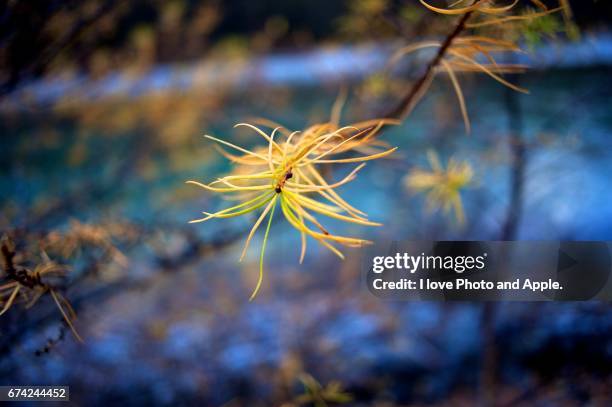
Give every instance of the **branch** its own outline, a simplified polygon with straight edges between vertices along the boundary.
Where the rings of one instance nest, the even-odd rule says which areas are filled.
[[[463,32],[469,19],[473,15],[473,10],[463,14],[451,34],[450,32],[446,38],[433,59],[431,60],[423,74],[411,88],[410,90],[397,106],[386,114],[380,117],[393,118],[401,120],[405,119],[412,111],[427,90],[433,78],[436,69],[446,54],[453,41]]]
[[[7,276],[13,278],[16,274],[16,270],[14,266],[14,261],[13,261],[15,254],[14,250],[12,250],[6,242],[2,242],[1,248],[1,252],[3,257],[3,267],[5,272]]]

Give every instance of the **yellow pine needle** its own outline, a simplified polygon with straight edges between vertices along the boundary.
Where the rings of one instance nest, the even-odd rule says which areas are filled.
[[[212,185],[217,183],[221,183],[224,181],[239,180],[262,179],[269,179],[273,174],[273,172],[266,171],[268,172],[263,172],[251,175],[236,175],[226,176],[210,183],[209,185]]]
[[[375,154],[353,158],[339,159],[312,160],[315,163],[351,163],[367,161],[383,158],[391,154],[396,151],[399,147],[395,147],[388,150]]]
[[[13,282],[8,283],[1,286],[0,287],[0,291],[3,291],[8,290],[7,292],[12,290],[18,283],[13,281]]]
[[[340,121],[342,110],[346,102],[348,94],[346,86],[342,86],[340,91],[332,107],[330,118],[330,124],[334,126],[338,126]]]
[[[294,136],[298,135],[300,132],[298,131],[294,131],[296,132],[292,132],[288,137],[285,143],[283,151],[284,155],[287,155],[289,146],[291,145],[291,142]]]
[[[352,136],[344,140],[337,144],[333,145],[327,150],[323,152],[314,158],[310,160],[303,163],[302,165],[307,165],[316,161],[338,150],[345,145],[350,142],[363,135],[368,133],[373,128],[368,128],[358,132]]]
[[[299,215],[301,214],[303,217],[313,224],[326,236],[330,235],[329,231],[312,215],[306,211],[297,203],[291,200],[286,193],[283,197],[288,206],[296,213]],[[306,225],[305,224],[302,219],[302,224]]]
[[[483,36],[463,36],[455,39],[454,44],[461,44],[465,43],[472,44],[476,43],[481,44],[487,44],[496,46],[501,49],[505,49],[511,51],[521,51],[520,47],[515,43],[511,41],[504,40]]]
[[[75,337],[79,342],[83,343],[83,340],[76,330],[71,320],[64,310],[58,298],[61,294],[56,293],[54,289],[49,289],[52,297],[64,319],[67,324]],[[75,313],[74,312],[71,307],[69,309],[71,313]],[[64,302],[66,300],[61,297]]]
[[[203,212],[207,217],[190,221],[189,223],[199,223],[217,217],[221,215],[226,214],[237,209],[243,208],[247,206],[259,203],[259,201],[264,200],[268,197],[272,197],[270,193],[265,193],[260,195],[253,199],[223,210],[213,213]]]
[[[481,6],[481,7],[476,10],[478,11],[487,14],[501,14],[509,11],[515,7],[519,2],[519,0],[514,0],[512,3],[506,6],[500,7],[489,7]],[[475,4],[478,4],[482,2],[479,2]]]
[[[258,119],[258,122],[270,128],[280,128],[282,133],[288,136],[285,142],[284,152],[286,156],[289,152],[289,147],[295,136],[301,143],[310,142],[319,137],[326,137],[326,132],[333,132],[344,138],[347,131],[356,131],[361,132],[368,129],[373,129],[367,134],[360,140],[353,140],[356,142],[343,144],[343,146],[334,150],[335,153],[340,153],[357,148],[355,149],[365,148],[367,143],[380,129],[383,125],[397,125],[401,123],[398,119],[372,119],[356,123],[350,126],[338,128],[337,124],[330,123],[318,124],[312,126],[302,132],[298,131],[294,132],[283,132],[281,126],[277,123],[263,119]],[[372,141],[371,145],[382,144],[377,141]],[[320,147],[324,147],[329,140],[325,140]],[[318,152],[318,148],[315,148],[315,152]]]
[[[307,247],[307,237],[305,233],[301,231],[299,231],[300,235],[300,249],[299,264],[303,264],[303,262],[305,258]],[[296,172],[295,176],[297,181],[300,182],[302,178],[300,174]],[[303,223],[303,216],[300,214],[298,215],[299,221]],[[336,208],[330,206],[334,211]],[[321,205],[325,205],[323,204],[321,203]]]
[[[345,201],[332,187],[327,190],[316,191],[332,203],[344,209],[348,212],[365,216],[365,213],[352,206]],[[310,173],[321,185],[326,186],[330,186],[313,166],[307,166],[306,168]],[[298,174],[299,172],[310,185],[315,185],[309,178],[298,169]]]
[[[286,192],[290,199],[300,204],[298,205],[305,207],[314,211],[335,219],[342,220],[350,223],[354,223],[369,226],[382,226],[382,224],[365,220],[358,218],[351,217],[339,214],[337,212],[328,210],[312,203],[311,201],[307,201],[303,196],[291,194],[290,192]]]
[[[268,157],[268,163],[270,170],[270,172],[274,173],[275,171],[273,157],[273,146],[276,146],[282,155],[285,151],[279,147],[278,146],[273,140],[274,135],[278,129],[274,129],[272,133],[269,138]]]
[[[209,135],[205,135],[204,137],[212,140],[242,152],[248,155],[259,158],[265,162],[267,162],[267,158],[261,155],[249,150],[243,148],[234,144],[214,137]]]
[[[353,215],[358,216],[359,214],[366,215],[362,212],[355,208],[350,205],[345,201],[332,189],[323,189],[323,190],[315,191],[331,203],[337,206],[339,210],[343,210]],[[308,185],[317,185],[300,170],[302,169],[296,169],[296,173],[301,175]],[[321,183],[321,185],[328,185],[324,180]],[[321,176],[314,169],[313,171],[316,175]],[[306,167],[309,169],[312,167]]]
[[[12,292],[10,296],[4,306],[0,312],[0,316],[4,314],[12,305],[20,290],[21,287],[18,283],[15,288]]]
[[[307,238],[306,234],[302,231],[300,231],[301,247],[299,260],[299,264],[302,264],[304,260],[307,248]],[[298,218],[300,222],[303,223],[303,217],[300,213]]]
[[[370,126],[369,126],[365,129],[371,129],[360,141],[360,143],[364,143],[370,141],[379,131],[385,124],[385,122],[383,121],[379,121],[374,127]],[[343,147],[346,148],[348,147]]]
[[[519,0],[514,0],[510,5],[499,7],[492,7],[482,6],[486,2],[480,1],[476,1],[473,5],[465,7],[453,9],[448,9],[440,8],[432,6],[423,0],[420,0],[421,4],[422,4],[427,8],[433,11],[441,14],[452,15],[460,15],[465,14],[469,12],[480,12],[486,14],[502,14],[512,9],[518,4]]]
[[[384,121],[379,121],[381,122],[366,127],[352,135],[344,135],[341,128],[337,131],[340,136],[341,134],[342,140],[338,143],[324,143],[319,147],[321,148],[313,149],[312,153],[315,154],[320,153],[317,157],[304,162],[301,165],[305,165],[316,160],[320,159],[325,156],[339,154],[353,150],[364,154],[380,152],[373,146],[387,146],[384,142],[373,140],[373,138],[382,127],[384,125]]]
[[[407,55],[423,49],[430,48],[438,48],[442,46],[441,42],[429,41],[425,41],[427,42],[422,42],[404,47],[401,48],[394,53],[389,60],[387,69],[389,69],[395,65],[401,58]]]
[[[220,183],[233,189],[237,191],[255,191],[259,190],[259,188],[265,189],[269,189],[270,188],[270,184],[269,183],[258,185],[249,186],[237,185],[230,182],[223,178],[221,178],[207,185],[210,187],[212,184],[216,183]],[[272,175],[266,178],[271,179]]]
[[[559,0],[559,4],[562,6],[558,8],[563,10],[564,17],[568,19],[569,20],[572,18],[573,14],[571,6],[569,0]]]
[[[515,64],[491,65],[483,65],[492,72],[501,74],[502,73],[521,73],[525,72],[527,68],[525,65]],[[447,62],[451,65],[456,72],[482,72],[482,69],[471,64],[454,60],[449,60],[445,62]]]
[[[465,27],[472,28],[479,28],[492,25],[497,25],[509,22],[529,20],[537,18],[555,13],[564,9],[563,7],[558,7],[550,10],[532,13],[527,14],[518,16],[509,16],[505,17],[486,20],[481,22],[471,23],[467,23]]]
[[[209,185],[203,184],[199,182],[191,180],[189,180],[185,183],[196,185],[204,189],[215,192],[229,192],[252,191],[260,191],[270,189],[270,185],[248,186],[242,186],[244,187],[235,186],[228,188],[222,188],[212,187]]]
[[[325,210],[336,213],[342,212],[344,208],[341,208],[329,205],[326,204],[315,200],[308,197],[304,195],[293,194],[292,192],[286,190],[287,195],[291,196],[293,198],[298,197],[311,205],[313,205]]]
[[[276,122],[272,120],[260,117],[255,117],[248,120],[251,122],[255,124],[256,125],[264,126],[265,127],[275,129],[273,128],[278,128],[281,133],[281,134],[288,135],[292,132],[277,122]]]
[[[76,320],[77,316],[75,310],[65,297],[59,293],[56,293],[61,303],[63,303],[66,308],[71,319],[72,320]]]
[[[289,223],[295,228],[319,241],[323,246],[327,248],[339,257],[339,258],[344,259],[344,255],[335,247],[331,244],[326,241],[321,237],[322,235],[312,231],[305,226],[304,223],[297,218],[295,216],[287,206],[284,200],[281,200],[281,209]]]
[[[361,129],[366,128],[377,125],[377,124],[381,123],[384,125],[399,125],[402,123],[400,120],[391,118],[378,118],[376,119],[371,119],[364,121],[355,123],[350,127]]]
[[[459,53],[467,57],[475,57],[479,54],[482,54],[493,66],[497,67],[498,63],[493,56],[492,53],[505,52],[517,52],[517,50],[511,49],[503,46],[493,45],[487,45],[482,43],[474,42],[467,42],[461,43],[451,47],[454,51]]]
[[[267,195],[267,197],[260,202],[252,206],[242,210],[234,212],[222,214],[217,215],[208,213],[203,214],[208,215],[207,219],[212,218],[230,218],[243,215],[252,212],[257,209],[261,208],[263,206],[268,202],[268,198],[272,198],[272,195]],[[193,222],[193,221],[189,223],[200,223],[198,222]]]
[[[261,286],[263,279],[263,263],[265,252],[266,245],[268,238],[269,233],[276,206],[276,195],[272,202],[272,207],[265,232],[260,255],[259,266],[259,271],[258,280],[256,286],[249,299],[250,302],[255,298]]]
[[[452,8],[454,8],[458,6],[468,0],[458,0],[453,3],[452,3],[447,7]]]
[[[302,230],[308,234],[314,237],[318,237],[322,239],[334,241],[345,245],[354,246],[361,246],[362,244],[369,243],[367,240],[360,239],[340,236],[323,233],[315,232],[313,231],[302,223]],[[291,209],[295,212],[300,212],[289,199],[281,199],[281,207],[284,202],[287,207]],[[305,211],[301,210],[305,217],[308,215],[309,220],[317,225],[319,223],[315,221],[317,220]]]
[[[470,6],[460,8],[452,9],[448,9],[440,8],[432,6],[423,0],[419,0],[421,3],[423,5],[430,10],[441,14],[452,15],[459,15],[463,14],[477,10],[480,6],[480,2],[476,2],[476,3]]]
[[[353,180],[358,171],[365,167],[365,163],[362,163],[350,172],[346,177],[339,181],[335,183],[324,186],[310,186],[303,184],[299,184],[291,182],[287,182],[286,185],[290,187],[290,189],[296,189],[300,192],[311,192],[329,189],[330,188],[336,188],[342,185],[344,185]]]
[[[344,256],[343,253],[330,243],[323,239],[319,237],[315,236],[311,236],[319,243],[329,250],[341,259],[344,260]],[[303,215],[297,213],[297,220],[295,217],[291,212],[289,216],[293,216],[292,218],[287,218],[288,222],[297,229],[299,228],[296,225],[292,223],[292,220],[296,222],[297,225],[304,225]],[[301,235],[303,244],[301,252],[305,254],[306,248],[306,240],[308,233],[300,230]],[[301,260],[303,261],[302,255],[300,255]]]
[[[245,255],[251,240],[259,226],[267,214],[274,206],[276,202],[278,195],[274,195],[274,196],[262,213],[252,228],[246,240],[245,245],[241,254],[239,261],[242,261]]]
[[[548,10],[548,7],[543,3],[539,0],[529,0],[539,8],[544,11]]]
[[[247,123],[239,123],[234,126],[234,128],[241,127],[247,127],[254,130],[256,133],[260,135],[270,143],[273,144],[276,149],[280,152],[282,152],[282,149],[273,141],[271,136],[269,136],[264,132],[257,127]]]
[[[330,243],[322,239],[315,237],[314,237],[317,241],[337,256],[342,260],[346,259],[345,258],[344,254],[334,246]]]
[[[460,86],[459,82],[450,64],[443,60],[441,62],[444,67],[447,71],[452,83],[456,93],[463,118],[465,126],[466,133],[470,134],[471,130],[470,123],[466,105],[462,90]]]
[[[317,149],[330,140],[334,138],[338,138],[343,139],[339,133],[344,130],[349,129],[359,130],[353,127],[345,127],[340,129],[339,129],[330,134],[321,136],[316,138],[301,149],[296,155],[294,159],[296,161],[298,161],[305,157],[309,154],[317,151]]]
[[[495,80],[508,87],[518,92],[529,94],[529,90],[515,85],[507,81],[498,75],[497,75],[488,68],[482,64],[481,64],[472,58],[465,57],[465,56],[451,49],[450,48],[449,52],[454,55],[454,56],[474,65],[475,66]]]
[[[281,208],[288,222],[295,228],[299,230],[306,235],[310,236],[316,240],[340,258],[344,260],[344,256],[340,250],[338,250],[335,246],[328,242],[324,239],[326,235],[314,232],[307,228],[303,221],[303,217],[300,219],[296,218],[295,214],[291,210],[285,203],[285,201],[281,200]]]

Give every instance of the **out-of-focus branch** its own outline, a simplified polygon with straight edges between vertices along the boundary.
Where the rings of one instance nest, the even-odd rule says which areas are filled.
[[[96,276],[105,262],[101,259],[90,259],[90,263],[79,271],[69,279],[70,299],[71,308],[78,312],[86,308],[88,303],[98,303],[130,290],[147,288],[164,272],[177,272],[205,256],[214,254],[235,243],[245,235],[246,229],[236,228],[221,231],[210,238],[202,238],[188,228],[167,227],[165,230],[183,237],[187,242],[184,248],[177,253],[163,253],[162,251],[154,253],[155,271],[145,278],[134,278],[128,273],[116,281],[105,283],[98,281]],[[61,320],[55,308],[46,306],[27,309],[18,307],[10,311],[16,314],[11,321],[20,321],[17,325],[5,320],[8,325],[2,326],[3,335],[0,339],[0,355],[8,355],[11,351],[13,344],[18,343],[27,335],[35,331],[41,332],[47,327]],[[0,247],[0,257],[3,271],[8,278],[29,287],[40,283],[29,279],[28,273],[22,272],[14,260],[16,253],[12,246],[5,242]],[[39,231],[30,233],[22,229],[10,234],[21,242],[27,239],[42,240],[52,232],[47,233]],[[131,225],[141,242],[145,236],[151,236],[156,232],[145,225]]]
[[[522,211],[525,169],[527,164],[527,155],[526,146],[522,136],[523,125],[520,104],[517,95],[513,92],[507,91],[505,95],[505,102],[508,114],[509,126],[509,148],[511,149],[510,200],[506,216],[501,235],[501,240],[512,240],[516,239]],[[514,81],[519,81],[517,77]]]
[[[1,247],[2,258],[3,262],[3,268],[7,276],[11,277],[15,276],[16,272],[14,265],[13,259],[15,255],[15,252],[9,248],[8,244],[3,243]]]
[[[247,234],[249,229],[243,228],[235,228],[224,230],[209,239],[203,239],[190,229],[183,228],[176,231],[182,235],[187,241],[185,248],[179,252],[171,255],[159,254],[155,255],[155,261],[158,266],[166,271],[173,271],[179,268],[183,268],[192,262],[200,259],[208,255],[214,254],[223,249],[235,243],[241,239]]]

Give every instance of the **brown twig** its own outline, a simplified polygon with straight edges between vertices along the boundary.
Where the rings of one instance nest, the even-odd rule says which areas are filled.
[[[22,287],[33,289],[41,289],[42,293],[49,292],[64,319],[65,323],[71,330],[78,341],[84,342],[74,327],[72,320],[76,318],[69,302],[51,285],[46,283],[41,280],[41,273],[35,270],[31,271],[24,267],[15,266],[14,259],[16,252],[12,243],[8,240],[3,242],[0,249],[4,264],[4,270],[7,278],[17,283],[12,295],[7,301],[1,313],[3,313],[11,307],[16,296]],[[42,294],[40,294],[32,303],[36,301]],[[68,312],[63,308],[67,308]]]
[[[16,253],[9,246],[7,242],[3,242],[1,246],[1,251],[3,259],[3,267],[6,274],[10,277],[15,276],[16,272],[13,259]]]
[[[446,54],[453,42],[465,29],[468,21],[474,12],[470,11],[462,15],[462,16],[452,32],[447,36],[433,59],[431,60],[422,76],[417,80],[397,106],[381,117],[403,120],[409,115],[427,90],[434,76],[436,69]]]

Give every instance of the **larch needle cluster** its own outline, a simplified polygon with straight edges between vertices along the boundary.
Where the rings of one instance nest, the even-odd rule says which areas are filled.
[[[237,171],[207,184],[195,181],[186,181],[215,193],[229,196],[240,203],[214,213],[202,212],[205,216],[190,222],[197,223],[217,218],[228,218],[240,216],[261,210],[247,237],[240,259],[242,260],[256,231],[265,223],[265,230],[260,255],[258,281],[250,299],[256,298],[263,279],[263,264],[266,245],[273,218],[278,206],[286,221],[301,234],[301,246],[300,263],[305,257],[308,237],[313,239],[343,259],[343,255],[337,246],[358,247],[370,242],[364,239],[337,235],[330,232],[318,218],[322,216],[365,226],[379,226],[380,224],[369,220],[366,214],[353,206],[340,196],[337,189],[353,180],[367,161],[383,158],[394,152],[396,148],[380,148],[380,142],[374,142],[374,137],[384,125],[397,123],[392,120],[381,119],[358,123],[350,126],[340,127],[333,121],[312,126],[303,131],[290,132],[280,127],[276,127],[268,133],[260,128],[250,124],[242,123],[235,125],[248,127],[265,140],[265,148],[250,150],[221,139],[210,136],[204,136],[216,143],[220,152],[237,165]],[[359,164],[343,178],[334,182],[326,180],[320,166],[353,163]],[[234,150],[231,154],[226,148]]]

